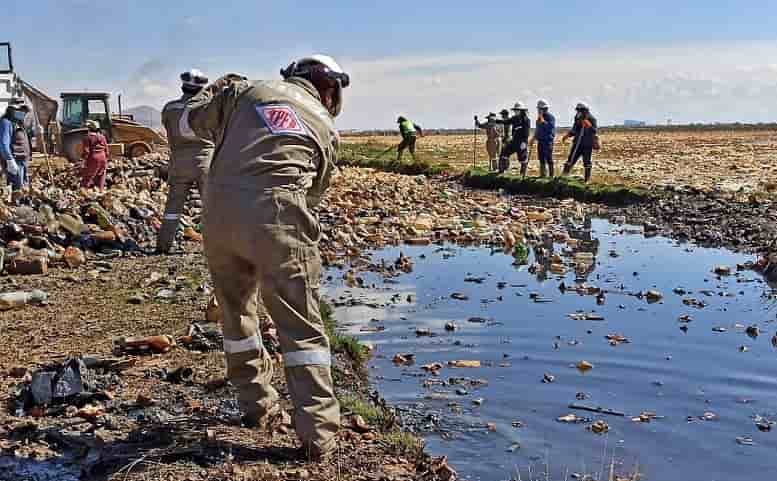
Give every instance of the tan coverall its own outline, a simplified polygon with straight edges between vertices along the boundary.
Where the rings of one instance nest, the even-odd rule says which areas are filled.
[[[477,127],[485,130],[487,136],[486,147],[489,158],[489,162],[490,170],[496,170],[499,157],[501,141],[501,133],[495,120],[488,120],[484,123],[477,123]]]
[[[258,292],[277,329],[282,350],[288,387],[294,406],[295,427],[303,446],[312,453],[326,453],[336,445],[335,435],[340,425],[339,405],[334,393],[329,344],[319,310],[320,259],[318,245],[321,232],[317,219],[310,211],[328,186],[339,140],[332,118],[321,103],[317,90],[305,79],[291,78],[284,81],[219,80],[226,86],[203,91],[194,98],[187,109],[188,124],[197,135],[212,138],[218,147],[207,180],[204,223],[204,247],[219,303],[222,307],[228,377],[239,390],[238,400],[246,418],[261,421],[277,403],[278,394],[271,385],[272,363],[262,343],[257,325],[256,298]]]
[[[187,101],[193,97],[189,94],[184,94],[181,98],[167,103],[162,112],[162,121],[167,133],[171,151],[168,180],[169,190],[162,225],[158,234],[157,245],[157,250],[163,252],[169,252],[172,247],[188,195],[192,186],[196,184],[202,197],[204,183],[214,151],[214,144],[210,141],[198,138],[181,119]]]

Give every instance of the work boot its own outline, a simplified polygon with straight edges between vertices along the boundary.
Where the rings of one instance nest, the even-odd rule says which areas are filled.
[[[271,431],[276,427],[279,427],[283,422],[284,418],[289,418],[279,404],[275,403],[261,413],[257,411],[253,413],[243,415],[241,419],[243,425],[248,428],[253,428],[262,430]]]
[[[548,162],[547,164],[549,175],[550,178],[554,178],[555,175],[554,170],[554,163],[552,162]]]
[[[520,174],[522,179],[525,179],[528,166],[528,165],[524,163],[521,163],[520,170]]]
[[[572,167],[570,164],[566,163],[565,163],[563,168],[563,172],[562,175],[565,176],[569,175],[571,171]]]
[[[591,167],[585,167],[584,172],[584,176],[585,183],[588,183],[590,181],[592,169]]]
[[[546,177],[547,174],[546,169],[546,164],[544,163],[540,163],[540,177]]]
[[[304,445],[297,450],[297,455],[300,459],[315,463],[320,463],[328,461],[334,454],[337,449],[336,441],[333,439],[329,446],[325,449],[323,449],[314,444]]]

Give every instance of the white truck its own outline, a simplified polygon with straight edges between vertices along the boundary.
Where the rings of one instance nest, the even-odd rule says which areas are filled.
[[[7,41],[0,44],[0,115],[3,115],[12,98],[21,96],[19,83],[13,68],[11,45]]]
[[[0,42],[0,116],[4,115],[7,108],[13,98],[24,98],[32,110],[25,123],[32,135],[32,141],[34,149],[43,152],[51,150],[51,144],[43,139],[52,140],[49,132],[51,125],[56,124],[56,116],[58,108],[58,103],[33,86],[24,81],[15,73],[11,46],[10,42]]]

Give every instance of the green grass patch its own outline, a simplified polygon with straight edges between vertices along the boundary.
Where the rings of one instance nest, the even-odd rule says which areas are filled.
[[[381,442],[391,454],[411,459],[417,459],[421,457],[424,451],[424,444],[422,440],[410,433],[401,431],[394,431],[384,435],[381,439]]]
[[[392,422],[392,417],[381,408],[365,401],[354,395],[350,394],[344,394],[339,397],[340,404],[342,412],[352,413],[361,416],[368,424],[382,429]]]
[[[383,144],[366,143],[342,144],[338,156],[338,163],[342,165],[367,168],[406,175],[426,175],[433,176],[454,171],[448,163],[431,163],[422,159],[398,162],[396,158],[396,145],[387,147]],[[410,153],[405,153],[406,158]]]
[[[546,197],[573,198],[580,201],[597,202],[614,205],[626,205],[641,202],[649,199],[649,193],[642,189],[629,187],[621,185],[597,184],[593,183],[587,184],[577,179],[566,177],[546,178],[532,177],[522,178],[518,176],[500,174],[479,168],[474,168],[465,172],[461,181],[468,187],[493,190],[500,189],[513,194],[526,194]]]
[[[320,310],[325,329],[330,342],[330,348],[333,352],[346,354],[352,359],[357,368],[362,368],[368,359],[368,353],[366,348],[355,337],[339,333],[336,329],[336,321],[333,316],[333,310],[329,304],[322,302],[320,304]]]

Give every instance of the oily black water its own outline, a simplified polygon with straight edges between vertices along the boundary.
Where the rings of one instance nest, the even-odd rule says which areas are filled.
[[[413,272],[386,283],[380,275],[364,274],[366,289],[343,286],[342,271],[332,269],[324,294],[331,300],[352,305],[334,310],[339,322],[360,339],[376,346],[370,371],[376,386],[387,400],[402,409],[420,413],[437,427],[425,436],[429,450],[436,455],[448,455],[463,478],[489,480],[538,477],[548,469],[550,479],[572,479],[572,473],[606,478],[613,461],[618,473],[640,472],[640,479],[693,481],[777,479],[777,429],[766,431],[777,418],[777,352],[770,341],[777,329],[772,289],[754,272],[736,270],[736,265],[752,258],[722,250],[696,248],[659,237],[649,238],[599,219],[578,231],[590,247],[596,262],[584,281],[607,292],[600,306],[596,297],[558,288],[576,286],[576,273],[537,275],[513,265],[513,257],[481,247],[440,246],[392,248],[373,253],[373,261],[393,262],[401,252],[413,259]],[[391,362],[396,353],[415,353],[415,365],[402,367]],[[587,412],[570,408],[570,404],[607,408],[626,416]],[[454,360],[479,360],[481,368],[453,369],[446,364]],[[421,370],[422,365],[438,362],[444,365],[437,378]],[[587,428],[596,420],[606,421],[610,431],[599,435]],[[659,291],[664,298],[652,304],[637,292]],[[565,424],[557,419],[571,413],[591,421]],[[719,264],[732,267],[732,276],[718,276],[713,271]],[[605,336],[619,333],[630,341],[612,345]],[[605,320],[580,320],[578,313],[593,313]],[[586,372],[574,368],[583,359],[594,366]],[[431,329],[434,337],[416,337],[418,329]],[[641,413],[656,413],[649,422],[636,421]],[[446,332],[445,324],[454,321],[458,330]],[[460,384],[448,384],[449,378],[468,378]],[[463,294],[466,300],[451,299],[453,292]],[[476,317],[485,322],[467,322]]]

